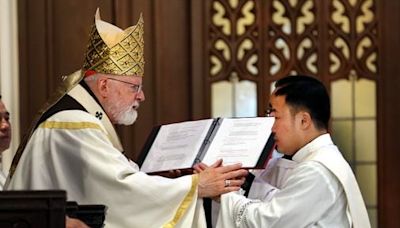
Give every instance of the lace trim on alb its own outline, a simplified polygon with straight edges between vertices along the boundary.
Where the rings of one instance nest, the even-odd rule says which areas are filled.
[[[235,223],[238,228],[242,222],[247,224],[247,216],[245,216],[246,212],[247,209],[249,205],[254,203],[258,203],[260,201],[247,201],[247,202],[240,206],[238,210],[237,209],[235,214],[236,216]]]

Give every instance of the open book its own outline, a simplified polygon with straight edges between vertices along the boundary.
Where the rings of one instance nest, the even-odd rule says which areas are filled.
[[[221,118],[182,122],[159,126],[154,128],[142,150],[138,163],[141,167],[141,171],[149,173],[171,170],[192,168],[195,163],[202,162],[207,165],[211,165],[218,159],[222,158],[224,165],[236,163],[242,163],[244,168],[263,168],[274,147],[274,142],[271,130],[274,121],[274,117],[252,117],[248,118]]]

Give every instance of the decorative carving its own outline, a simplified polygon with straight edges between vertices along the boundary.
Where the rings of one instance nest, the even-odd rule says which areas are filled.
[[[274,11],[275,10],[276,10],[274,14],[273,12],[272,19],[273,23],[275,23],[275,25],[280,26],[283,28],[280,30],[286,34],[290,34],[291,32],[291,20],[285,16],[286,9],[285,8],[283,4],[279,1],[273,1],[272,3]]]
[[[330,4],[331,11],[328,26],[329,33],[331,37],[328,45],[328,49],[330,60],[329,70],[328,74],[333,78],[348,78],[352,72],[360,78],[376,79],[377,75],[377,59],[378,53],[376,27],[377,22],[374,14],[375,6],[374,0],[361,0],[357,1],[333,0]]]
[[[377,45],[377,21],[375,17],[375,0],[334,0],[328,1],[306,0],[273,0],[269,1],[255,0],[250,1],[240,0],[209,0],[212,2],[210,11],[211,23],[209,27],[209,39],[211,46],[209,52],[210,76],[215,76],[220,80],[226,80],[232,72],[237,72],[240,78],[248,79],[258,75],[268,81],[275,80],[292,72],[296,72],[319,76],[333,80],[339,78],[348,78],[352,70],[360,77],[375,78],[378,72],[377,65],[378,52]],[[218,44],[223,41],[224,45]]]
[[[301,6],[301,11],[302,15],[297,19],[297,34],[302,34],[305,30],[306,26],[312,24],[315,20],[315,16],[312,12],[312,9],[314,5],[313,1],[306,1],[302,7]]]
[[[276,80],[287,75],[296,73],[316,76],[322,79],[325,84],[338,79],[348,79],[352,75],[357,75],[357,79],[364,78],[377,81],[378,70],[377,23],[375,0],[333,0],[327,1],[311,0],[207,0],[205,17],[209,19],[206,32],[208,46],[206,72],[209,72],[207,80],[210,84],[217,81],[229,80],[230,75],[237,73],[239,80],[250,80],[256,82],[258,93],[258,106],[268,106],[266,97],[270,94],[271,84]],[[258,109],[258,114],[263,113],[262,107]]]
[[[360,33],[367,29],[365,25],[369,24],[373,21],[374,17],[374,15],[371,9],[373,2],[372,0],[367,0],[369,1],[364,1],[360,8],[363,13],[363,14],[356,18],[356,29],[357,33]]]
[[[313,75],[318,74],[318,47],[317,49],[319,35],[316,18],[317,18],[317,10],[315,1],[309,0],[295,0],[289,1],[277,0],[273,0],[268,3],[268,7],[271,9],[270,23],[265,25],[268,32],[268,36],[265,40],[266,46],[265,52],[268,57],[266,65],[269,69],[270,76],[273,76],[275,79],[294,72],[300,72]]]
[[[255,21],[255,15],[250,11],[254,9],[254,2],[250,1],[244,4],[242,8],[241,13],[243,16],[238,18],[237,23],[237,35],[241,36],[242,35],[246,32],[246,26],[248,26],[252,25]]]
[[[209,52],[210,76],[218,80],[227,80],[234,71],[242,78],[252,79],[259,74],[259,56],[261,52],[260,47],[261,42],[259,39],[260,32],[257,23],[257,17],[261,2],[254,0],[250,1],[236,0],[214,0],[210,6],[210,14],[211,22],[208,35],[210,47]]]
[[[219,31],[220,30],[224,35],[230,35],[231,33],[231,24],[230,20],[225,17],[226,13],[227,13],[226,10],[222,4],[218,1],[214,1],[213,4],[213,8],[215,11],[215,12],[212,18],[212,21],[215,26],[220,27]]]
[[[344,32],[348,34],[350,31],[350,18],[346,15],[346,11],[344,6],[341,0],[333,0],[332,3],[333,9],[334,9],[331,14],[331,20]]]

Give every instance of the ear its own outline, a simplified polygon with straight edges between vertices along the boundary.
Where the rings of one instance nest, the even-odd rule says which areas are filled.
[[[306,130],[313,126],[313,122],[311,116],[308,112],[302,111],[301,110],[298,114],[301,122],[301,129]]]
[[[108,83],[107,78],[99,78],[96,85],[97,89],[98,90],[101,97],[104,98],[108,97],[109,86]]]

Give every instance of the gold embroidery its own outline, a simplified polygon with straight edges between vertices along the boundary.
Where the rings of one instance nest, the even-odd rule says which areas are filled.
[[[100,125],[90,122],[64,122],[50,121],[46,121],[39,125],[40,128],[60,129],[69,129],[73,130],[86,129],[88,128],[93,129],[97,129],[103,131],[103,130]]]
[[[184,199],[181,203],[175,214],[174,218],[169,222],[162,227],[166,228],[173,228],[179,221],[185,213],[187,209],[193,200],[194,195],[196,192],[198,184],[199,179],[198,174],[194,174],[196,175],[192,175],[192,185],[190,190],[187,194]]]
[[[115,43],[115,42],[107,44],[100,34],[102,33],[98,29],[96,22],[92,27],[85,57],[85,60],[83,68],[85,70],[93,70],[99,73],[118,75],[124,75],[128,76],[133,75],[140,76],[144,76],[144,22],[141,14],[137,24],[119,32],[122,37],[122,39]],[[107,22],[101,21],[99,11],[96,11],[96,20],[109,24]],[[105,37],[108,34],[104,34]]]

